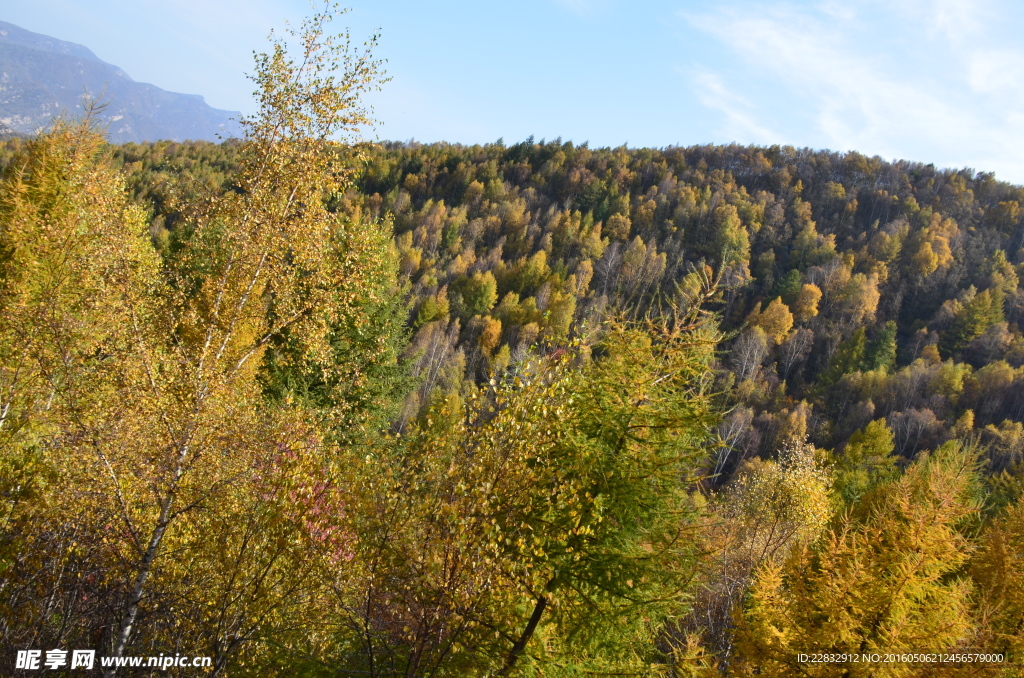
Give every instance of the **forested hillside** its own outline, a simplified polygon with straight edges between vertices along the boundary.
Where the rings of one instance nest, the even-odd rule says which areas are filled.
[[[789,148],[717,147],[594,150],[569,143],[527,141],[513,146],[387,145],[373,149],[357,185],[333,199],[335,208],[358,216],[390,220],[408,309],[409,347],[417,388],[405,405],[402,422],[435,398],[463,399],[494,372],[500,373],[529,353],[561,345],[610,314],[637,316],[664,312],[680,288],[708,278],[717,282],[718,294],[706,307],[718,314],[729,337],[722,345],[717,367],[726,419],[717,471],[729,470],[746,457],[769,456],[786,441],[808,438],[821,448],[840,449],[854,432],[882,418],[894,433],[898,454],[907,460],[950,439],[972,435],[986,443],[993,471],[1010,468],[1024,443],[1024,341],[1018,324],[1024,316],[1024,294],[1017,288],[1024,254],[1024,188],[996,181],[991,175],[843,154]],[[162,144],[117,146],[115,154],[136,197],[151,210],[154,243],[167,243],[175,221],[174,196],[192,183],[223,187],[235,163],[238,145]]]
[[[0,150],[0,673],[17,677],[67,669],[67,650],[92,649],[105,678],[126,674],[131,657],[206,658],[206,666],[164,665],[160,676],[688,676],[1020,676],[1024,659],[1024,335],[1024,213],[1024,190],[985,175],[820,151],[732,146],[654,149],[593,149],[559,141],[477,146],[362,143],[356,133],[369,119],[358,98],[380,80],[380,62],[326,36],[329,10],[302,25],[297,59],[280,39],[256,62],[259,114],[246,122],[245,140],[109,145],[93,120],[61,121],[38,138],[6,140]]]

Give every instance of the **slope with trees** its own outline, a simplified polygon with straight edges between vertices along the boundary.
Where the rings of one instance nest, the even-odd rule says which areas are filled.
[[[979,173],[787,147],[591,148],[563,142],[477,145],[360,144],[356,132],[367,119],[357,97],[380,79],[376,60],[326,38],[327,13],[305,25],[297,62],[280,42],[256,64],[261,110],[242,141],[108,145],[87,120],[3,145],[0,217],[0,638],[11,648],[92,647],[102,656],[185,654],[212,656],[211,675],[268,676],[887,675],[1019,675],[1022,641],[1024,338],[1021,334],[1024,190]],[[798,654],[1004,653],[1002,662],[800,662]],[[20,674],[11,653],[0,658],[5,674]]]

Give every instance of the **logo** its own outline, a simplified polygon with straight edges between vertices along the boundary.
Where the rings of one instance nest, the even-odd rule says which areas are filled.
[[[69,665],[68,650],[55,649],[46,651],[44,660],[42,650],[17,650],[15,668],[19,669],[38,670],[44,667],[51,670],[65,667]],[[70,669],[80,668],[92,669],[95,661],[95,650],[72,650],[70,658]]]

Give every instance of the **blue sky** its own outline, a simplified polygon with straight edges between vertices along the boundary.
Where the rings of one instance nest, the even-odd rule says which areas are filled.
[[[377,138],[471,143],[560,137],[594,145],[660,146],[731,142],[809,146],[996,172],[998,178],[1024,184],[1024,4],[1017,0],[870,0],[787,2],[745,0],[624,2],[620,0],[522,0],[515,2],[351,0],[352,12],[343,19],[359,40],[380,28],[380,54],[392,79],[372,100],[379,124]],[[311,7],[303,0],[34,0],[5,6],[0,18],[28,29],[86,45],[101,58],[126,70],[133,78],[174,91],[201,94],[215,107],[250,112],[250,84],[243,75],[252,65],[251,51],[265,49],[267,32],[287,20],[298,23]]]

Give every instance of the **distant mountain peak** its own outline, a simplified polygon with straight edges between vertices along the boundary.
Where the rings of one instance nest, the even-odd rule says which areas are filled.
[[[29,31],[10,23],[0,21],[0,130],[6,128],[18,134],[32,134],[46,127],[54,117],[63,113],[82,115],[86,96],[107,104],[99,117],[108,124],[108,137],[115,143],[148,141],[197,139],[214,140],[240,134],[239,113],[211,108],[201,95],[168,92],[154,85],[136,82],[123,70],[100,59],[87,47]]]
[[[0,21],[0,44],[18,45],[54,54],[66,55],[103,63],[91,50],[84,46],[50,37],[45,35],[32,32],[7,22]]]

